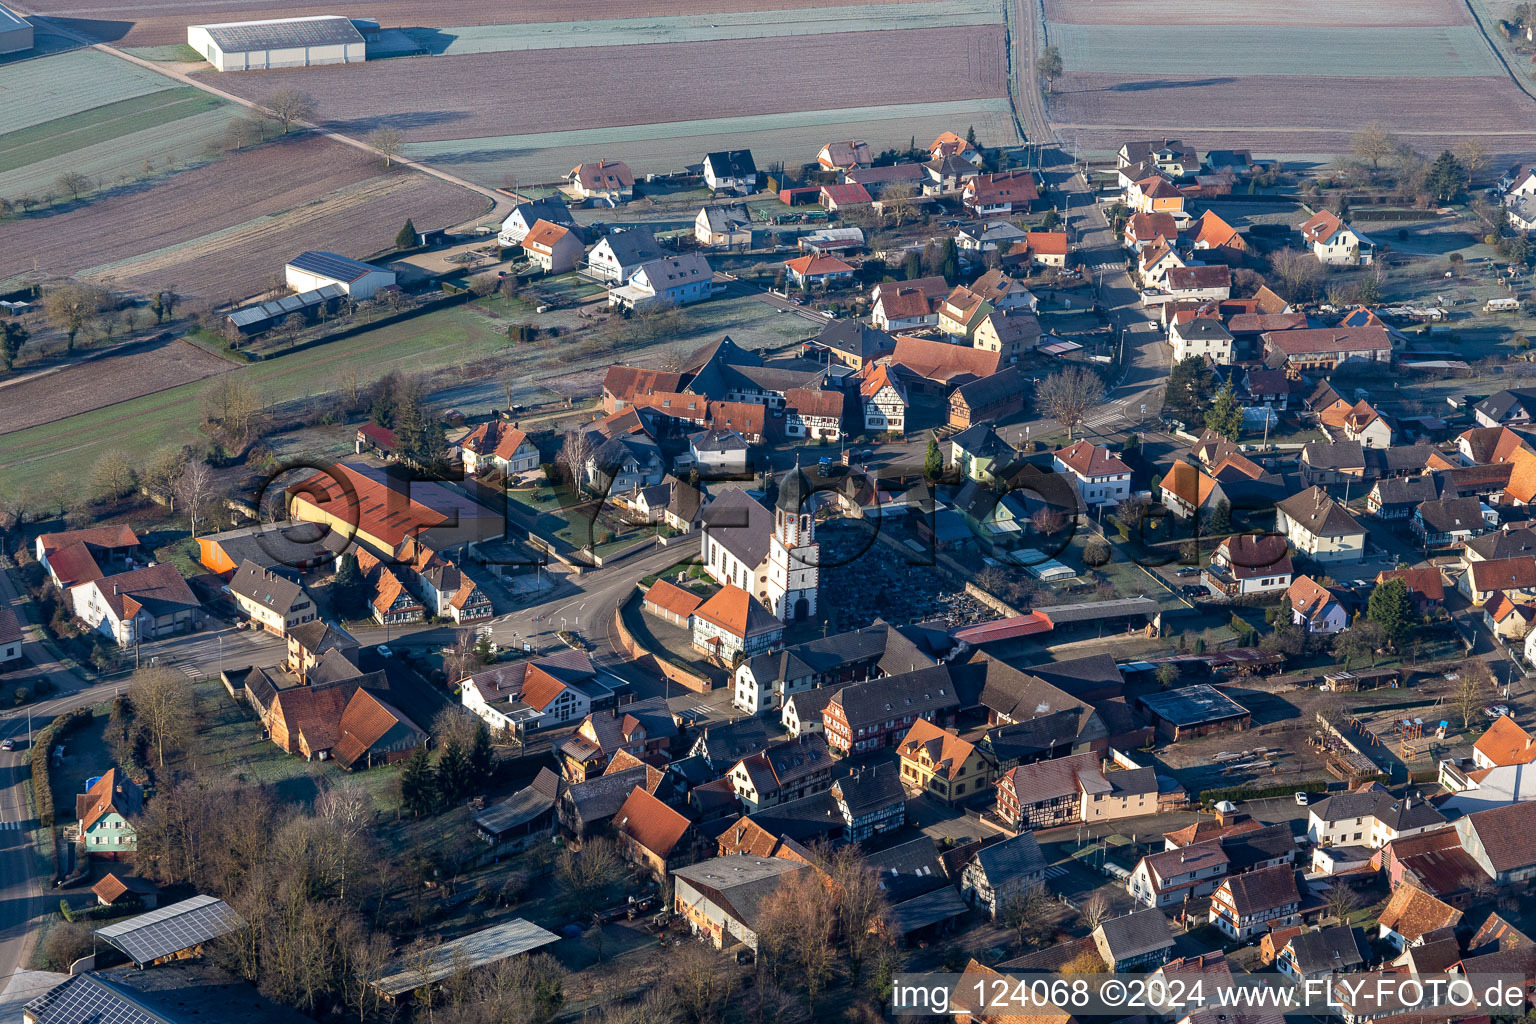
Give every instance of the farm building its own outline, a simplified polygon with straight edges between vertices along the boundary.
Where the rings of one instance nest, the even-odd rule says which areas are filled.
[[[240,71],[344,63],[360,63],[366,60],[365,38],[350,19],[338,16],[312,16],[292,18],[188,26],[188,43],[220,71]]]
[[[1200,684],[1164,692],[1150,693],[1138,699],[1154,721],[1158,734],[1172,741],[1196,737],[1219,731],[1243,731],[1251,725],[1251,716],[1248,710],[1210,685]]]
[[[256,335],[279,326],[291,315],[297,313],[307,316],[318,316],[320,310],[334,311],[347,293],[339,286],[332,283],[317,289],[239,308],[226,316],[226,333],[231,337],[246,337]]]
[[[396,279],[395,272],[333,253],[321,251],[307,251],[294,258],[285,266],[286,284],[299,293],[322,289],[329,285],[337,286],[355,301],[371,299],[379,290],[394,286]]]
[[[33,27],[29,22],[4,6],[0,4],[0,55],[20,52],[33,48],[34,43]]]

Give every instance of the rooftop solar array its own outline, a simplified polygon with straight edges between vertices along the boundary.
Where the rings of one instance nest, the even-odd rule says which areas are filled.
[[[329,300],[343,297],[345,293],[338,284],[327,284],[320,288],[256,304],[236,310],[227,317],[235,326],[246,326],[304,309],[317,306]]]
[[[246,922],[223,901],[209,895],[199,895],[96,930],[95,935],[121,951],[136,963],[141,964],[199,945],[242,928]]]
[[[288,266],[305,272],[339,281],[354,281],[380,268],[335,253],[320,251],[307,251],[290,260]]]
[[[197,26],[205,30],[217,46],[225,53],[364,43],[364,38],[348,18],[336,16],[319,16],[306,18],[282,19]]]
[[[26,1005],[27,1018],[42,1024],[164,1024],[164,1018],[129,1002],[119,993],[94,975],[88,973],[74,977]]]

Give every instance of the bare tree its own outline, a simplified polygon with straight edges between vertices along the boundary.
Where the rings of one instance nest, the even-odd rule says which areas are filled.
[[[93,473],[96,484],[96,494],[104,500],[114,501],[133,491],[136,480],[131,458],[126,450],[115,447],[104,451],[94,464]]]
[[[919,194],[915,185],[903,182],[893,182],[880,191],[880,200],[884,211],[899,227],[915,210],[915,204],[911,201]]]
[[[564,849],[556,865],[557,876],[567,890],[579,913],[586,915],[597,909],[597,902],[610,883],[618,877],[623,863],[616,846],[611,839],[600,837],[586,840],[580,850]]]
[[[1393,155],[1399,147],[1399,140],[1393,135],[1379,122],[1373,121],[1361,127],[1351,138],[1351,150],[1357,157],[1370,163],[1373,171],[1379,171],[1381,161]]]
[[[262,102],[262,106],[278,121],[284,134],[288,133],[295,124],[308,121],[315,115],[316,104],[313,98],[307,94],[290,88],[285,88],[272,93]]]
[[[84,194],[92,190],[94,184],[89,176],[77,171],[72,171],[61,174],[55,181],[54,186],[60,193],[68,193],[72,198],[77,200]]]
[[[1105,393],[1103,381],[1096,373],[1086,367],[1069,366],[1048,376],[1037,386],[1036,397],[1041,407],[1067,429],[1070,438],[1083,421],[1088,411],[1102,401]]]
[[[1080,915],[1084,926],[1092,931],[1109,918],[1112,908],[1108,896],[1101,890],[1095,890],[1081,908]]]
[[[225,374],[203,394],[203,412],[205,425],[221,434],[227,448],[233,451],[242,451],[252,438],[262,414],[262,401],[249,382],[231,379],[233,375]]]
[[[49,322],[66,334],[68,352],[72,352],[77,335],[83,330],[95,324],[103,310],[112,302],[109,293],[97,286],[76,282],[72,282],[52,289],[44,296],[44,313]]]
[[[1303,300],[1310,297],[1326,272],[1326,268],[1309,252],[1286,246],[1270,255],[1271,272],[1284,283],[1292,298]]]
[[[579,491],[585,478],[587,464],[594,450],[592,442],[588,434],[583,429],[566,432],[560,451],[557,456],[557,462],[566,473],[572,490]]]
[[[1453,149],[1453,154],[1466,173],[1466,182],[1470,186],[1479,171],[1488,164],[1489,156],[1488,150],[1480,139],[1473,137],[1462,139]]]
[[[204,461],[194,461],[187,464],[179,478],[175,491],[188,517],[190,533],[194,539],[198,536],[198,524],[210,514],[210,507],[215,495],[215,481],[213,471]]]
[[[1463,721],[1463,729],[1470,728],[1471,723],[1481,714],[1484,703],[1492,686],[1492,674],[1486,662],[1474,659],[1464,662],[1460,668],[1451,699],[1452,706]]]
[[[368,138],[369,144],[384,157],[387,168],[391,166],[394,158],[399,152],[403,145],[403,138],[401,133],[393,128],[386,127],[373,132]]]
[[[1327,894],[1324,903],[1327,913],[1335,918],[1341,926],[1347,924],[1347,916],[1360,906],[1360,900],[1355,891],[1342,880],[1337,880]]]
[[[191,728],[193,703],[195,698],[189,678],[178,669],[165,666],[153,666],[136,670],[130,681],[128,696],[133,709],[135,721],[144,732],[148,742],[154,748],[159,766],[164,767],[166,746],[174,747],[184,741]]]
[[[1030,520],[1032,527],[1040,534],[1049,536],[1059,532],[1065,527],[1065,518],[1061,512],[1052,506],[1042,506],[1033,513]]]

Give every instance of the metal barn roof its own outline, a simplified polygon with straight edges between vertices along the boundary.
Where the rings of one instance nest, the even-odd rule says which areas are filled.
[[[374,987],[392,998],[436,982],[461,970],[487,965],[523,953],[527,953],[558,940],[559,936],[523,919],[514,919],[442,944],[432,950],[432,963],[425,967],[395,964],[388,973],[373,981]]]
[[[245,925],[244,920],[222,900],[208,895],[199,895],[96,930],[94,934],[140,964],[199,945],[210,940],[230,933]]]
[[[30,23],[3,5],[0,5],[0,31],[7,31],[20,28],[29,27]]]
[[[364,38],[348,18],[337,16],[315,16],[299,18],[264,20],[194,26],[203,29],[224,53],[348,44],[364,44]]]
[[[290,260],[287,266],[315,275],[341,281],[352,282],[360,279],[369,273],[381,270],[381,268],[334,253],[322,251],[307,251]]]

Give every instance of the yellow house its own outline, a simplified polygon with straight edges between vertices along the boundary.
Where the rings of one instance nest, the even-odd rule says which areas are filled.
[[[912,794],[929,793],[946,802],[960,801],[986,790],[991,783],[994,766],[974,745],[955,734],[923,719],[918,719],[897,747],[903,785]]]
[[[939,328],[953,337],[970,337],[982,321],[995,307],[965,286],[956,286],[939,306]]]
[[[1128,190],[1127,203],[1133,213],[1148,213],[1165,212],[1178,217],[1185,214],[1185,196],[1179,189],[1163,178],[1155,176],[1138,181]]]

